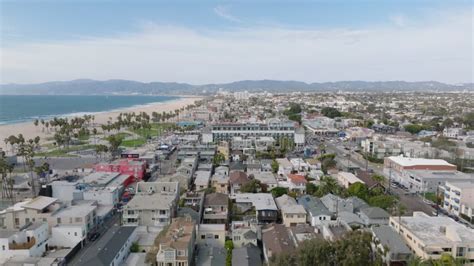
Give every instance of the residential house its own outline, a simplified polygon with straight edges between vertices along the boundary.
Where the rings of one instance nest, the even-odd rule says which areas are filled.
[[[251,209],[255,209],[255,216],[259,224],[264,224],[269,223],[276,222],[278,218],[278,209],[276,205],[272,195],[269,193],[241,193],[235,195],[235,205],[241,209],[247,210]]]
[[[323,221],[327,221],[331,220],[332,214],[326,207],[320,199],[309,195],[302,195],[297,200],[299,204],[303,206],[307,213],[307,221],[313,226],[321,225]]]
[[[341,171],[334,175],[334,176],[340,185],[344,187],[344,188],[348,188],[353,184],[357,183],[358,182],[364,184],[366,184],[362,180],[358,178],[353,174],[348,172],[343,172]]]
[[[178,217],[173,219],[168,229],[164,235],[157,240],[159,244],[158,247],[158,252],[156,256],[156,260],[157,266],[166,266],[170,265],[183,266],[188,266],[193,265],[193,259],[195,247],[196,235],[196,228],[195,224],[190,217]]]
[[[257,241],[258,237],[257,236],[259,228],[256,221],[245,220],[247,221],[233,221],[231,225],[231,229],[232,239],[235,249],[236,248],[242,247],[250,244],[256,246],[257,246]]]
[[[205,171],[199,170],[195,172],[195,176],[196,176],[194,183],[195,185],[195,189],[198,191],[203,190],[208,188],[209,186],[211,175],[211,171]]]
[[[302,205],[298,205],[295,199],[285,194],[275,199],[275,201],[279,209],[280,209],[284,225],[288,227],[297,225],[298,224],[306,224],[306,210]]]
[[[266,190],[269,191],[278,186],[278,183],[275,177],[275,176],[276,175],[271,172],[260,171],[260,172],[253,173],[254,179],[259,180],[261,183],[262,184],[266,186]]]
[[[295,251],[296,247],[285,225],[281,224],[273,224],[268,227],[262,230],[262,235],[263,251],[265,262],[269,264],[271,257],[285,253],[290,253]]]
[[[229,194],[229,179],[230,179],[228,175],[224,175],[216,173],[211,178],[211,184],[212,188],[214,188],[217,193],[220,193]]]
[[[178,182],[139,182],[137,185],[136,194],[123,208],[122,223],[127,226],[162,226],[170,224],[172,218],[176,216],[177,201],[179,194],[179,186]]]
[[[367,208],[363,208],[358,212],[359,216],[364,222],[365,226],[369,227],[373,225],[377,226],[384,225],[388,225],[389,217],[390,217],[389,213],[382,209],[383,208],[375,207],[365,207]]]
[[[206,195],[204,201],[204,208],[203,223],[210,224],[227,224],[229,215],[229,209],[228,211],[229,203],[229,198],[227,194],[219,193],[212,193]]]
[[[230,173],[229,181],[230,187],[231,196],[235,196],[236,194],[240,193],[240,190],[243,185],[248,183],[250,180],[247,175],[247,174],[241,171],[234,171]]]
[[[197,242],[199,245],[203,245],[217,247],[224,247],[225,242],[226,230],[226,225],[224,224],[199,224],[198,226],[197,237]]]
[[[30,223],[22,228],[18,229],[0,229],[0,263],[13,257],[41,257],[47,251],[49,235],[48,224],[43,222],[38,222],[34,223]]]
[[[260,249],[257,246],[250,244],[242,247],[234,248],[232,251],[232,265],[241,266],[262,266],[261,253]]]
[[[400,236],[394,229],[387,225],[382,225],[370,228],[373,235],[373,241],[372,245],[374,250],[377,249],[381,250],[382,258],[384,262],[388,265],[406,265],[412,255],[410,250]]]
[[[302,175],[292,174],[287,174],[288,178],[289,190],[295,192],[299,194],[305,194],[306,192],[306,186],[307,182],[306,178]]]
[[[31,223],[40,222],[47,222],[50,228],[59,224],[74,225],[80,226],[86,235],[97,226],[97,206],[88,202],[68,206],[60,202],[55,198],[40,196],[33,199],[26,199],[25,201],[17,203],[12,206],[0,211],[0,224],[1,228],[11,230],[23,228]]]

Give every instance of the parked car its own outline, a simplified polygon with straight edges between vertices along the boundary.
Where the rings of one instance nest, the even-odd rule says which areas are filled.
[[[100,236],[100,233],[98,232],[97,232],[93,233],[93,234],[89,236],[89,241],[94,242],[92,241],[96,241]]]

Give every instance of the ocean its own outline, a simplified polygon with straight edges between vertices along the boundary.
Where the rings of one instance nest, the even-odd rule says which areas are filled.
[[[115,96],[93,95],[89,96],[69,95],[0,95],[0,124],[9,124],[32,121],[35,119],[45,119],[62,116],[81,116],[85,114],[91,114],[127,108],[140,105],[145,105],[154,103],[171,101],[179,99],[179,97],[171,96],[147,96],[139,95],[127,96],[119,95]]]

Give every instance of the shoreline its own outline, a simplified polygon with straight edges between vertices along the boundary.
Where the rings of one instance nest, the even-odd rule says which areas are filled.
[[[145,112],[151,115],[151,113],[155,111],[160,113],[164,111],[166,112],[173,111],[192,104],[197,101],[203,98],[201,97],[196,97],[178,96],[182,98],[161,102],[150,103],[105,111],[97,112],[88,112],[76,113],[53,116],[50,118],[57,117],[75,117],[82,116],[85,114],[91,114],[95,116],[94,122],[97,124],[104,124],[111,119],[109,118],[115,119],[120,113],[129,112]],[[37,128],[33,123],[34,119],[27,122],[22,122],[7,124],[0,124],[0,148],[7,149],[4,139],[11,135],[23,134],[24,138],[33,138],[37,136],[41,137],[41,143],[44,143],[47,138],[53,137],[54,134],[43,132],[40,124]],[[51,119],[45,119],[46,122]]]

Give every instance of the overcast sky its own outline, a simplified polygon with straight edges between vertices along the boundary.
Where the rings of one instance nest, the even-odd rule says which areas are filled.
[[[127,79],[141,81],[172,81],[198,84],[228,82],[247,79],[269,79],[317,82],[347,80],[401,80],[412,81],[433,80],[450,83],[472,82],[474,74],[473,65],[474,22],[472,1],[388,1],[354,1],[244,1],[125,1],[118,4],[111,1],[66,1],[1,1],[1,72],[0,83],[29,83],[86,78],[103,80],[110,79]]]

